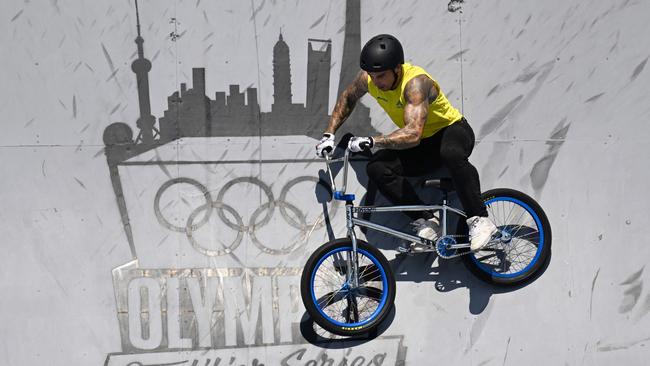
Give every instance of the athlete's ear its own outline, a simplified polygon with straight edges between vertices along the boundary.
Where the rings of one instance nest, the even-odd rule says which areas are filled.
[[[402,65],[400,64],[398,64],[396,68],[393,69],[393,74],[396,80],[395,79],[395,83],[400,77],[400,73],[402,72]]]

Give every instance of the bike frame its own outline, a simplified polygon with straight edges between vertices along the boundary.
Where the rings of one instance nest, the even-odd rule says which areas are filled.
[[[356,217],[357,213],[380,212],[395,212],[414,211],[437,210],[441,211],[441,221],[442,237],[447,236],[447,223],[448,213],[454,213],[462,217],[468,217],[464,211],[447,205],[447,198],[446,193],[443,197],[442,204],[438,205],[418,205],[396,206],[354,206],[355,195],[346,193],[347,180],[349,161],[349,150],[346,148],[344,158],[332,159],[328,153],[325,154],[327,170],[332,186],[333,198],[337,200],[341,200],[346,202],[346,223],[348,235],[352,242],[353,246],[353,253],[357,253],[357,240],[354,228],[358,226],[381,232],[394,237],[428,246],[434,246],[436,243],[430,240],[406,233]],[[340,190],[337,190],[334,178],[330,168],[330,164],[334,163],[343,161],[343,184]],[[449,249],[459,249],[469,247],[469,243],[460,243],[448,246]]]

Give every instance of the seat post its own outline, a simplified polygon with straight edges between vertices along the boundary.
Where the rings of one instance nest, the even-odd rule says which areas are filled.
[[[440,225],[442,229],[442,235],[443,237],[447,235],[447,208],[448,194],[447,190],[443,189],[442,191],[443,195],[442,202],[442,215]]]

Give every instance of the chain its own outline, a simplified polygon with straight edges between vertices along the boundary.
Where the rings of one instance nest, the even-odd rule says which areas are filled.
[[[437,240],[431,244],[414,244],[424,249],[421,251],[411,249],[411,248],[403,250],[402,253],[409,253],[414,254],[427,252],[431,252],[435,251],[439,257],[446,259],[454,258],[465,255],[472,252],[468,250],[463,252],[459,254],[451,255],[446,255],[441,252],[438,246],[438,241],[444,238],[456,238],[463,237],[467,238],[468,235],[450,234],[452,235],[447,235]],[[456,249],[457,251],[462,249]]]
[[[441,253],[437,244],[437,241],[447,237],[468,237],[468,235],[448,235],[444,237],[437,240],[436,243],[435,250],[438,255],[442,258],[446,259],[450,259],[455,258],[469,254],[474,252],[470,250],[463,251],[462,253],[451,255],[444,255]],[[481,249],[490,248],[495,248],[492,246],[500,241],[493,239],[483,248]],[[461,249],[456,249],[456,251],[462,250],[467,248],[459,248]]]

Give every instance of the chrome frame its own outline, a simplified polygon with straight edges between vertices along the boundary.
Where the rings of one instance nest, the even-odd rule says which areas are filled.
[[[356,289],[359,285],[358,266],[358,241],[355,232],[355,226],[363,227],[380,232],[398,238],[429,247],[426,252],[434,251],[436,242],[413,235],[362,219],[357,217],[357,213],[380,212],[395,212],[414,211],[437,210],[441,211],[441,221],[442,237],[447,236],[447,223],[448,211],[463,217],[467,217],[466,212],[447,205],[447,194],[443,195],[442,205],[414,205],[392,206],[354,206],[354,195],[347,195],[346,191],[349,162],[349,150],[345,148],[345,153],[343,158],[332,159],[329,153],[325,152],[326,165],[331,184],[333,198],[346,201],[345,207],[347,234],[352,243],[352,249],[346,260],[346,285]],[[340,191],[337,191],[334,178],[329,164],[343,161],[343,184]],[[470,243],[459,243],[449,246],[450,249],[470,248]]]
[[[436,242],[413,235],[362,219],[355,216],[354,214],[372,212],[396,212],[413,211],[440,210],[442,214],[440,225],[442,230],[442,237],[447,236],[447,222],[448,212],[454,213],[462,217],[468,217],[464,211],[448,206],[446,197],[444,197],[441,205],[414,205],[392,206],[354,206],[354,201],[346,201],[346,218],[347,236],[351,239],[353,247],[353,252],[356,257],[357,250],[357,238],[354,230],[355,226],[363,227],[381,232],[394,237],[428,246],[434,246]],[[342,161],[344,165],[343,168],[343,184],[339,192],[343,195],[346,195],[347,180],[349,161],[349,151],[347,148],[343,158],[332,159],[329,153],[325,152],[325,156],[327,168],[327,172],[330,178],[333,194],[337,191],[335,181],[332,172],[330,168],[330,164]],[[452,246],[454,249],[465,248],[469,247],[469,243],[460,243]],[[356,273],[357,262],[352,260],[354,268],[353,273]],[[351,280],[356,281],[356,277]]]

